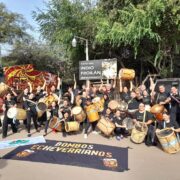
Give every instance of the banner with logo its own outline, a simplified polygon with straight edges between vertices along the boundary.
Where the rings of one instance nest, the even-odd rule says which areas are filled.
[[[73,142],[61,141],[55,141],[47,140],[46,143],[42,143],[20,147],[11,152],[3,157],[3,159],[8,159],[28,161],[37,162],[42,162],[46,163],[59,164],[77,166],[90,168],[94,168],[104,170],[123,172],[123,171],[128,170],[128,149],[119,147],[103,145],[98,144],[86,143]]]

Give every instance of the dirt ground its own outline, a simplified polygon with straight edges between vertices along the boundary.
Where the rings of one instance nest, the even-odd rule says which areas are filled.
[[[173,154],[168,154],[164,152],[158,147],[148,147],[143,144],[135,144],[130,141],[129,138],[117,141],[115,137],[109,139],[99,135],[90,134],[87,139],[83,139],[83,134],[71,135],[63,138],[61,133],[56,133],[50,132],[46,137],[46,139],[55,140],[61,140],[75,142],[97,143],[98,144],[110,145],[120,147],[129,147],[128,154],[128,158],[129,170],[124,172],[114,172],[94,169],[81,167],[62,165],[41,163],[22,161],[10,160],[6,160],[0,159],[0,180],[41,180],[39,179],[48,180],[54,178],[66,180],[78,179],[79,180],[97,180],[101,179],[106,180],[117,180],[121,179],[128,180],[180,180],[180,152]],[[13,134],[9,130],[9,135],[6,140],[21,138],[27,138],[27,133],[23,128],[19,133]],[[1,157],[11,151],[13,149],[7,149],[3,150],[0,150],[0,155]],[[37,133],[32,129],[33,136],[38,136],[43,134],[43,130],[39,133]],[[1,136],[1,128],[0,130],[0,134]],[[2,140],[0,136],[0,142]]]

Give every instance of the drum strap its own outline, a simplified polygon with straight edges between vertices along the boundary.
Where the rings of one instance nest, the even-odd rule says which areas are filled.
[[[146,114],[146,109],[143,116],[143,124],[145,122]]]

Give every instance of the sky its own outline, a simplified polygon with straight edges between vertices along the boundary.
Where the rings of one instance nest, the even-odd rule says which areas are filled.
[[[36,21],[32,18],[32,11],[36,10],[37,8],[41,9],[45,9],[44,1],[45,2],[49,1],[47,0],[0,0],[0,3],[4,3],[9,11],[17,13],[22,14],[27,21],[33,28],[33,30],[27,32],[30,33],[37,41],[40,37],[40,33],[38,31],[38,25]],[[7,53],[4,51],[10,47],[6,46],[5,47],[0,49],[2,49],[2,54]]]

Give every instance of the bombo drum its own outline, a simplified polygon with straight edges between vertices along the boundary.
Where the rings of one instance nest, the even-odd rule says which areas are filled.
[[[123,80],[133,80],[135,76],[135,71],[132,69],[122,68],[121,70],[120,68],[119,74],[119,78]]]
[[[76,121],[80,122],[80,123],[84,121],[86,117],[86,115],[82,108],[79,106],[75,106],[72,110],[72,114],[73,114]]]
[[[100,119],[98,112],[95,106],[94,105],[90,105],[86,107],[86,111],[89,122],[94,122]]]
[[[104,99],[99,97],[95,97],[92,101],[96,108],[97,108],[98,112],[102,112],[104,109]]]
[[[0,96],[3,96],[8,92],[9,86],[8,87],[5,83],[1,82],[0,85]]]
[[[70,122],[66,122],[65,124],[65,128],[66,132],[79,131],[80,126],[78,122],[74,121]]]
[[[165,128],[167,129],[163,129],[158,132],[156,132],[156,134],[164,151],[165,152],[170,153],[170,154],[178,152],[180,149],[180,145],[176,136],[173,130],[169,128]]]
[[[38,116],[38,118],[40,118],[46,110],[47,109],[47,105],[43,102],[39,102],[36,107],[37,112]]]
[[[57,119],[59,118],[55,116],[50,120],[49,125],[49,127],[52,129],[54,129],[58,131],[62,131],[62,122],[59,121],[61,120]]]
[[[101,132],[102,131],[106,136],[110,136],[114,130],[115,128],[115,124],[108,120],[102,117],[97,124],[97,126]]]
[[[159,104],[155,104],[157,105],[153,105],[150,110],[151,113],[154,114],[158,114],[163,112],[164,110],[164,106]]]
[[[142,122],[138,122],[138,124],[137,122],[132,130],[131,137],[131,141],[135,143],[139,144],[143,142],[147,134],[148,129],[147,125],[146,125]]]
[[[9,108],[9,110],[7,112],[7,117],[11,119],[24,120],[27,118],[27,115],[25,110],[20,108],[13,107]]]
[[[112,110],[117,110],[115,109],[119,108],[119,103],[117,101],[113,100],[112,100],[108,103],[108,107]]]

